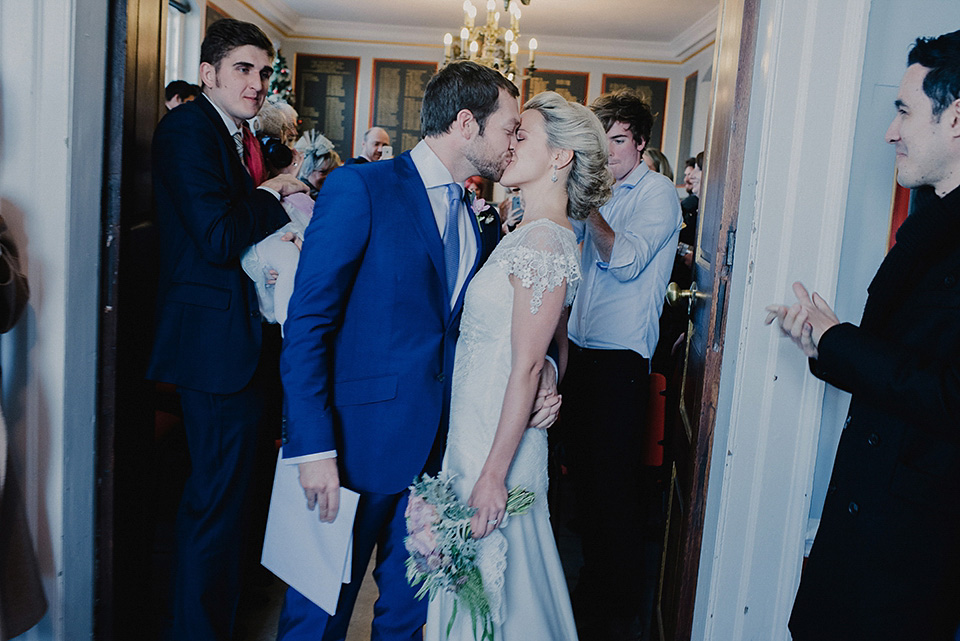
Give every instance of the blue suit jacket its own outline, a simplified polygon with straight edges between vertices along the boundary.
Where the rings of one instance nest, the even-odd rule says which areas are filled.
[[[342,484],[355,490],[391,494],[402,491],[422,470],[438,432],[447,428],[451,373],[465,285],[452,311],[446,289],[442,243],[424,185],[408,153],[393,160],[346,166],[331,173],[317,199],[314,216],[307,230],[285,331],[281,370],[288,405],[283,454],[286,458],[337,449]],[[498,241],[498,225],[486,225],[482,232],[471,216],[479,249],[470,278]]]
[[[156,336],[147,377],[206,392],[225,394],[240,391],[252,378],[261,354],[261,322],[254,284],[243,272],[238,258],[243,250],[285,224],[289,220],[278,200],[268,192],[255,189],[218,112],[204,96],[170,111],[157,126],[152,145],[153,181],[160,236],[160,263]]]

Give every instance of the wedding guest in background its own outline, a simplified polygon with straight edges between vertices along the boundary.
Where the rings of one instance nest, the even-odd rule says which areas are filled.
[[[294,108],[277,95],[271,95],[264,102],[256,117],[252,120],[251,128],[258,137],[265,134],[278,139],[286,146],[292,147],[299,136],[298,127],[299,116]]]
[[[46,610],[47,604],[42,586],[39,568],[33,546],[16,466],[7,447],[7,429],[2,413],[0,413],[0,612],[0,641],[6,641],[24,633],[39,622]],[[11,330],[24,310],[29,297],[28,282],[20,266],[20,254],[4,219],[0,216],[0,334]]]
[[[261,182],[250,174],[264,171],[260,147],[244,122],[257,114],[267,92],[274,52],[268,37],[255,25],[226,18],[210,25],[201,47],[200,77],[203,87],[201,96],[168,112],[156,128],[152,144],[154,192],[160,237],[160,258],[156,334],[147,378],[176,385],[181,402],[192,470],[184,488],[177,519],[177,567],[174,583],[172,638],[178,640],[229,641],[233,634],[252,513],[249,503],[252,473],[263,434],[276,428],[265,409],[277,386],[276,356],[263,343],[270,329],[261,322],[255,286],[240,267],[240,253],[289,221],[278,197],[307,190],[295,177],[282,174]]]
[[[169,110],[186,102],[194,100],[200,93],[200,87],[182,80],[173,80],[165,87],[165,108]]]
[[[663,174],[672,181],[674,180],[674,175],[668,159],[659,149],[650,147],[644,150],[643,155],[643,159],[650,170]]]
[[[637,463],[646,422],[650,364],[658,338],[660,312],[673,263],[681,221],[679,201],[672,181],[648,168],[642,158],[654,121],[649,106],[634,92],[620,91],[600,96],[591,106],[606,130],[609,149],[608,165],[615,179],[612,199],[574,227],[583,243],[582,264],[583,279],[569,317],[570,362],[563,388],[563,439],[576,496],[584,563],[572,598],[581,640],[617,641],[637,638],[645,621],[640,612],[643,562],[637,539],[643,524],[640,467]]]
[[[305,133],[295,144],[295,149],[302,153],[302,158],[298,178],[308,185],[311,198],[316,199],[317,194],[330,172],[342,165],[340,157],[334,149],[333,143],[314,129]]]
[[[358,156],[347,160],[344,164],[348,165],[379,161],[382,157],[383,147],[390,145],[390,141],[389,136],[383,128],[375,126],[365,131],[362,141],[361,148],[361,152]]]
[[[281,328],[287,317],[287,307],[293,287],[304,232],[313,214],[314,200],[304,193],[293,193],[280,199],[289,219],[288,223],[262,240],[248,248],[241,256],[241,266],[256,285],[261,314],[266,322],[279,324]],[[258,136],[262,145],[269,177],[281,174],[297,176],[304,157],[302,152],[285,144],[284,139],[290,140],[290,123],[297,123],[298,115],[294,109],[284,102],[276,102],[268,99],[257,116],[259,123]]]

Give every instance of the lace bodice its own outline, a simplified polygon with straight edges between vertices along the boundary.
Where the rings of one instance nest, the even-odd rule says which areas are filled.
[[[529,314],[539,314],[544,293],[566,285],[564,305],[571,305],[580,279],[579,251],[573,231],[541,218],[524,225],[503,239],[471,282],[466,292],[453,375],[450,426],[444,468],[455,475],[454,488],[463,501],[468,499],[489,452],[496,432],[511,366],[511,332],[515,291],[510,276],[530,291]],[[527,429],[513,460],[507,479],[508,489],[519,485],[536,493],[536,501],[531,510],[546,513],[547,479],[547,439],[545,430]],[[480,566],[496,620],[499,616],[506,539],[498,531],[482,540]]]

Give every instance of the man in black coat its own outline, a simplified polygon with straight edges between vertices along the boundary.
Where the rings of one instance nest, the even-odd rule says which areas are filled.
[[[177,519],[177,567],[174,591],[173,639],[230,641],[238,598],[244,527],[249,516],[248,491],[270,380],[280,377],[275,361],[271,371],[263,349],[263,331],[254,283],[243,272],[239,258],[244,249],[266,237],[288,221],[278,197],[306,190],[305,184],[285,174],[256,185],[244,165],[243,156],[258,152],[244,121],[256,115],[265,97],[272,69],[273,49],[268,37],[255,25],[224,19],[210,26],[201,48],[200,78],[204,88],[200,97],[169,112],[158,125],[153,138],[153,174],[161,247],[156,337],[147,377],[178,386],[191,461],[191,474],[184,489]]]
[[[812,374],[852,394],[817,535],[795,601],[789,627],[796,641],[915,639],[953,641],[960,624],[960,30],[934,39],[918,39],[911,51],[895,105],[898,111],[885,136],[896,147],[899,184],[917,190],[918,206],[897,232],[897,243],[884,260],[872,283],[860,326],[841,322],[817,293],[810,297],[801,283],[793,284],[798,301],[794,306],[770,305],[767,323],[775,320],[809,357]]]

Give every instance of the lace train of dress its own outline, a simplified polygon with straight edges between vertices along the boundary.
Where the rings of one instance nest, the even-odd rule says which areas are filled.
[[[466,293],[452,383],[451,420],[443,468],[455,477],[453,487],[462,500],[468,499],[493,443],[510,371],[513,290],[508,276],[513,275],[523,286],[531,289],[530,314],[538,311],[543,292],[567,282],[565,305],[571,304],[580,277],[579,252],[573,232],[543,218],[520,227],[501,242],[472,281]],[[547,504],[547,435],[544,430],[528,429],[522,438],[507,477],[507,489],[519,486],[535,492],[536,501],[527,513],[506,519],[499,529],[481,541],[479,563],[493,612],[495,640],[502,641],[550,640],[564,641],[577,639],[569,595],[549,519]],[[459,607],[449,638],[446,633],[454,603],[453,594],[442,592],[429,605],[425,641],[471,641],[475,638],[468,607]]]

